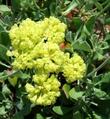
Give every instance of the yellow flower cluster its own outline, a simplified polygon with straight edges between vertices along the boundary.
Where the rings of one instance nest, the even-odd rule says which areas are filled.
[[[63,66],[63,71],[64,77],[65,77],[67,82],[70,83],[74,82],[75,80],[79,80],[83,78],[84,75],[86,70],[86,66],[83,60],[79,55],[75,53],[73,57],[72,57],[66,62],[65,63]]]
[[[65,24],[60,22],[61,21],[54,17],[49,17],[51,18],[45,18],[45,19],[41,21],[35,22],[28,18],[20,23],[19,26],[16,24],[13,26],[9,32],[9,34],[12,44],[14,51],[10,52],[8,50],[7,55],[9,56],[13,56],[17,59],[12,64],[14,68],[21,69],[31,68],[33,67],[35,62],[34,61],[33,59],[37,59],[38,57],[42,57],[51,54],[56,51],[60,51],[58,44],[59,44],[63,41],[64,41],[65,32],[66,26]],[[53,63],[48,63],[51,64]],[[46,42],[48,43],[45,43]]]
[[[33,85],[28,83],[26,85],[26,90],[28,94],[28,97],[32,103],[39,105],[45,105],[43,106],[50,105],[54,103],[55,103],[57,97],[59,97],[60,93],[59,89],[60,85],[60,83],[57,78],[57,73],[62,72],[67,82],[70,83],[74,82],[76,80],[83,78],[86,68],[86,66],[83,60],[79,55],[75,53],[73,57],[70,57],[70,54],[65,52],[60,49],[60,44],[65,41],[64,40],[65,35],[66,25],[56,18],[55,17],[51,17],[49,18],[45,18],[45,19],[41,21],[35,22],[30,19],[29,18],[21,22],[19,25],[15,24],[11,29],[9,32],[9,35],[12,43],[13,51],[8,51],[7,54],[9,56],[13,56],[14,58],[12,65],[14,69],[18,69],[23,70],[30,69],[30,70],[34,69],[33,80],[32,78]]]
[[[45,105],[43,106],[54,104],[56,102],[56,98],[60,96],[60,90],[59,92],[60,83],[54,75],[52,75],[49,79],[48,76],[45,74],[40,75],[42,74],[38,75],[40,74],[36,75],[33,76],[33,80],[35,83],[33,87],[32,84],[27,83],[26,86],[26,90],[28,93],[28,97],[33,104],[40,105]]]
[[[53,17],[49,17],[51,18],[46,18],[42,21],[35,22],[28,18],[20,23],[19,26],[16,24],[12,27],[9,33],[10,37],[12,41],[12,45],[14,49],[18,49],[19,52],[26,52],[32,50],[36,45],[38,43],[45,40],[53,42],[58,44],[62,42],[64,39],[66,26],[65,24],[60,22],[57,18]]]

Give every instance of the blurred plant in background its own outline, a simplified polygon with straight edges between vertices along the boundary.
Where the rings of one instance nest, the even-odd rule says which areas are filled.
[[[109,0],[0,0],[0,68],[0,119],[23,119],[27,118],[38,119],[68,119],[66,118],[75,119],[110,119],[110,57],[109,53],[110,47],[110,4]],[[13,50],[13,45],[11,37],[9,35],[10,30],[14,24],[17,24],[17,27],[20,27],[20,24],[28,18],[36,23],[42,21],[46,18],[50,18],[51,15],[56,18],[67,26],[63,40],[58,46],[57,50],[60,48],[61,54],[56,53],[54,62],[52,59],[52,63],[59,62],[62,58],[59,56],[64,53],[69,54],[74,60],[75,51],[83,59],[87,67],[85,77],[84,75],[83,80],[75,80],[73,76],[72,77],[74,70],[66,68],[71,64],[65,63],[61,66],[65,65],[65,75],[62,75],[62,72],[60,72],[56,75],[56,73],[49,73],[51,77],[46,79],[44,78],[46,85],[44,85],[51,89],[52,83],[50,87],[48,87],[47,83],[52,78],[55,82],[56,78],[51,75],[57,76],[57,81],[61,83],[61,86],[56,82],[56,86],[60,88],[60,97],[57,98],[56,103],[46,106],[39,105],[35,105],[27,98],[27,92],[30,92],[32,87],[28,88],[26,93],[25,87],[29,87],[30,82],[33,86],[34,85],[31,79],[39,81],[39,78],[37,74],[35,69],[22,69],[16,70],[19,67],[13,68],[12,64],[16,57],[15,54],[11,57],[7,56],[7,51],[11,51],[8,54],[12,55]],[[28,44],[24,46],[28,48],[29,44],[31,49],[33,49],[32,45],[28,42],[24,42]],[[66,76],[73,81],[70,83],[68,79],[66,83],[65,78]],[[22,34],[15,43],[17,43],[18,40],[23,39]],[[51,70],[54,70],[55,66],[50,66]],[[56,51],[55,46],[49,45]],[[39,51],[43,48],[42,44],[38,50]],[[47,43],[47,38],[43,40]],[[41,65],[42,61],[39,61],[40,66]],[[24,59],[21,63],[25,62]],[[29,50],[27,54],[29,56]],[[34,56],[33,60],[36,60]],[[61,28],[64,26],[62,24]],[[53,31],[55,29],[53,26]],[[26,65],[30,62],[27,62],[26,64]],[[33,57],[29,57],[30,59]]]

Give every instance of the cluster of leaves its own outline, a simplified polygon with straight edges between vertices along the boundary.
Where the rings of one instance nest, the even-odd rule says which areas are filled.
[[[75,119],[110,119],[110,58],[109,54],[110,46],[110,0],[0,0],[0,119],[23,119],[27,118],[38,119],[68,119],[66,118]],[[87,66],[87,72],[85,78],[81,81],[74,82],[72,85],[65,83],[61,88],[62,93],[60,98],[58,99],[56,104],[51,106],[41,107],[43,106],[35,106],[30,103],[26,97],[24,86],[30,78],[28,74],[31,74],[31,72],[24,73],[23,71],[14,71],[11,67],[11,60],[6,55],[7,50],[11,49],[11,45],[10,40],[8,35],[8,31],[14,23],[18,23],[22,20],[26,18],[30,18],[36,21],[44,18],[45,17],[54,16],[58,18],[62,21],[67,24],[68,28],[65,39],[66,41],[71,43],[74,50],[78,52],[84,59]],[[19,78],[16,85],[12,84],[9,80],[9,77],[13,78],[16,74]],[[67,51],[71,52],[71,49],[68,48]]]

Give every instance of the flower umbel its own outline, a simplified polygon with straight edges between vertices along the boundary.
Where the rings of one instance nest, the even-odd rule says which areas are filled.
[[[73,57],[72,57],[66,62],[65,63],[63,66],[63,73],[67,82],[70,83],[74,82],[75,80],[79,80],[83,78],[84,75],[86,70],[86,66],[83,60],[79,55],[75,53]]]
[[[44,74],[45,75],[39,74],[41,75],[34,75],[33,78],[34,82],[35,82],[33,87],[32,85],[27,83],[25,87],[26,87],[26,91],[28,92],[28,97],[32,103],[36,104],[37,105],[45,105],[43,106],[54,104],[56,102],[56,98],[60,96],[60,90],[59,92],[60,83],[54,75],[53,75],[49,78]]]
[[[49,17],[51,18],[46,18],[43,20],[36,22],[28,18],[27,19],[22,21],[19,25],[15,24],[11,29],[9,32],[9,34],[11,41],[13,50],[12,51],[8,51],[7,54],[8,56],[13,57],[14,61],[12,63],[13,69],[21,70],[25,71],[27,70],[32,72],[34,70],[33,74],[32,83],[28,83],[25,85],[26,93],[27,91],[27,96],[30,101],[36,105],[43,105],[45,106],[50,105],[55,103],[58,96],[59,98],[60,94],[60,90],[59,88],[61,84],[58,79],[58,75],[61,71],[65,78],[65,79],[68,83],[72,83],[76,80],[82,79],[84,75],[86,70],[86,66],[82,58],[76,53],[75,52],[73,58],[72,56],[71,58],[69,53],[65,53],[60,44],[65,43],[64,36],[65,38],[65,31],[67,26],[58,19],[54,17]]]

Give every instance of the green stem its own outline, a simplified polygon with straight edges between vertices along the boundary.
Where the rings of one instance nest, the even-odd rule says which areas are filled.
[[[0,65],[7,67],[7,68],[11,68],[11,66],[9,66],[0,61]]]
[[[110,59],[110,55],[101,65],[91,72],[87,75],[87,77],[91,76],[96,72],[100,70],[103,66],[107,64]]]
[[[106,1],[102,3],[102,7],[103,6],[109,3],[109,0],[106,0]]]
[[[110,2],[97,14],[97,18],[98,17],[106,10],[110,7]]]
[[[94,85],[96,86],[99,85],[102,81],[102,80],[98,82]]]
[[[36,4],[36,0],[33,0],[34,3],[36,8],[39,9],[41,8]]]
[[[79,38],[78,37],[82,30],[83,26],[83,24],[82,24],[78,31],[77,30],[76,34],[74,38],[74,42],[75,41]]]

